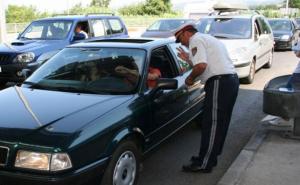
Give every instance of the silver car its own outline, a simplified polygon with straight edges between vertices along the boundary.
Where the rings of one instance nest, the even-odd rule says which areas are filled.
[[[239,14],[231,12],[231,13],[212,15],[201,18],[197,24],[199,32],[210,34],[221,40],[225,45],[234,64],[238,74],[239,78],[241,78],[243,83],[252,83],[254,79],[255,71],[262,67],[270,68],[272,64],[274,47],[274,40],[271,28],[264,16],[256,13],[244,14]]]

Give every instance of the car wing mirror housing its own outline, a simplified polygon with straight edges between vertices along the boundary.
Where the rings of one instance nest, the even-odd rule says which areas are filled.
[[[168,89],[177,89],[178,85],[178,81],[176,79],[168,78],[160,78],[157,80],[156,89],[170,90]]]

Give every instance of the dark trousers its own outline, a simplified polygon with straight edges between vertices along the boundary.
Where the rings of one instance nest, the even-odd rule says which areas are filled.
[[[206,91],[202,123],[201,124],[202,132],[201,143],[198,161],[203,169],[210,168],[217,164],[217,156],[221,154],[225,140],[231,118],[233,108],[238,94],[239,84],[239,80],[236,74],[229,74],[223,75],[214,76],[207,80],[205,87],[205,93]]]

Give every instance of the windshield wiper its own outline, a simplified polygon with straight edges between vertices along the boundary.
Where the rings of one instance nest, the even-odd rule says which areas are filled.
[[[52,88],[55,89],[59,91],[73,92],[76,93],[83,93],[94,94],[98,94],[98,92],[92,91],[88,89],[75,87],[69,86],[56,86]]]
[[[213,34],[214,37],[219,38],[227,38],[228,40],[229,37],[223,35],[217,34]]]
[[[20,37],[21,39],[32,40],[32,38],[24,37],[26,36],[22,36]]]
[[[26,82],[23,82],[23,84],[29,85],[30,88],[37,89],[43,89],[47,90],[52,89],[47,86],[41,85],[41,84],[28,81],[24,81]]]

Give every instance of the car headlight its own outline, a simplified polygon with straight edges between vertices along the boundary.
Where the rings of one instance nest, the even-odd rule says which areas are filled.
[[[290,36],[288,35],[282,35],[280,38],[280,40],[289,40],[290,38]]]
[[[34,57],[35,59],[35,54],[32,52],[26,52],[28,53],[23,53],[16,56],[14,60],[14,62],[28,63],[29,62],[33,61]]]
[[[68,155],[64,153],[57,153],[53,154],[47,153],[42,153],[29,151],[19,150],[16,157],[15,166],[16,167],[31,169],[46,171],[58,171],[68,169],[72,167],[72,165],[70,159]]]

